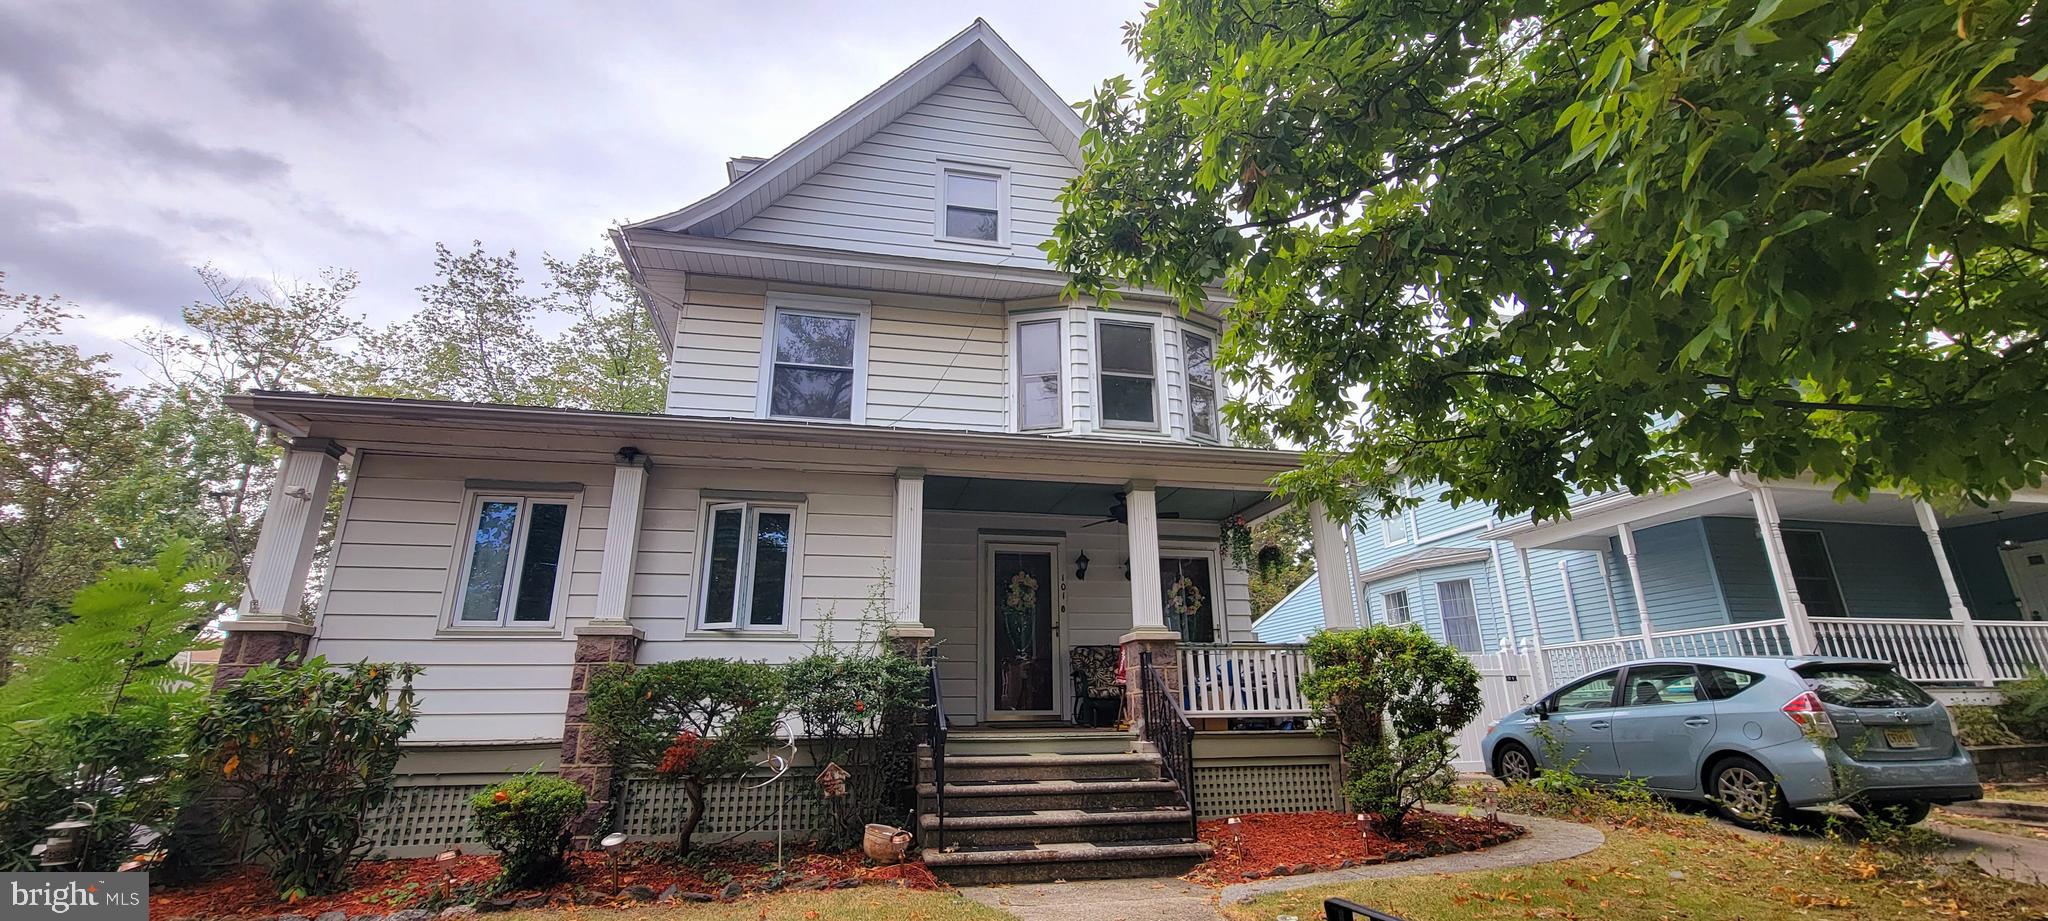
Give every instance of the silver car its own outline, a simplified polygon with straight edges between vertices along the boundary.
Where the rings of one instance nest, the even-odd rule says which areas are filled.
[[[1842,802],[1867,815],[1880,811],[1907,824],[1924,819],[1932,805],[1982,798],[1982,789],[1971,757],[1957,742],[1951,720],[1941,704],[1882,660],[1811,657],[1659,659],[1631,662],[1582,677],[1491,726],[1481,748],[1493,774],[1508,783],[1528,779],[1540,769],[1567,770],[1603,784],[1636,778],[1663,796],[1709,802],[1728,820],[1754,827],[1784,819],[1791,808]]]

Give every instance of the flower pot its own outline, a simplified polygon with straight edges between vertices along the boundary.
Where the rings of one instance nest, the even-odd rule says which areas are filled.
[[[911,833],[899,828],[882,824],[868,824],[865,828],[863,847],[865,854],[871,859],[881,864],[893,864],[902,861],[912,839]]]

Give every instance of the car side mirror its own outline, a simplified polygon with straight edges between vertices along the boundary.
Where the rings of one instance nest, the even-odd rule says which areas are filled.
[[[1531,712],[1541,720],[1547,720],[1553,708],[1548,700],[1539,700],[1531,706]]]

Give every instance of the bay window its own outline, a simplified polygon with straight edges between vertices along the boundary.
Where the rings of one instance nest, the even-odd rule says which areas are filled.
[[[1199,439],[1214,440],[1218,438],[1217,393],[1214,366],[1214,340],[1207,335],[1191,331],[1182,331],[1183,364],[1186,378],[1190,434]]]
[[[1158,430],[1157,398],[1158,388],[1154,325],[1146,322],[1102,320],[1096,322],[1099,401],[1103,425],[1108,428]]]
[[[1061,375],[1061,319],[1051,318],[1019,322],[1016,327],[1016,394],[1016,418],[1019,431],[1061,427],[1063,423]]]

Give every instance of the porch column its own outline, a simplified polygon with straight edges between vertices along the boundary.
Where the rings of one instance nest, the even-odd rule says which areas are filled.
[[[1525,605],[1528,609],[1531,620],[1531,636],[1533,643],[1535,666],[1539,671],[1542,687],[1547,688],[1552,684],[1547,654],[1544,650],[1545,642],[1533,592],[1533,582],[1528,550],[1516,544],[1515,549]]]
[[[1786,621],[1786,627],[1791,655],[1810,655],[1816,651],[1817,645],[1809,614],[1799,596],[1783,541],[1782,528],[1774,496],[1769,488],[1761,484],[1744,484],[1750,491],[1765,549]]]
[[[1155,482],[1148,480],[1133,480],[1127,485],[1126,494],[1132,629],[1118,640],[1126,669],[1126,712],[1134,730],[1143,734],[1144,706],[1140,667],[1143,655],[1149,652],[1155,669],[1169,694],[1179,694],[1180,684],[1178,651],[1179,635],[1164,624]]]
[[[920,660],[935,636],[935,631],[921,623],[921,602],[925,471],[920,468],[901,468],[896,472],[894,524],[893,570],[890,588],[892,623],[885,628],[886,637],[904,654]]]
[[[573,844],[579,848],[591,847],[590,838],[610,813],[618,779],[609,750],[589,727],[587,716],[587,693],[591,677],[614,664],[633,665],[643,633],[630,623],[631,580],[637,564],[637,551],[651,461],[636,449],[627,446],[616,453],[613,486],[607,515],[597,599],[592,619],[574,629],[576,645],[566,706],[560,760],[560,776],[583,786],[588,796],[586,808],[573,825]]]
[[[635,448],[627,447],[616,453],[613,486],[607,520],[597,598],[592,621],[622,623],[627,621],[632,577],[635,568],[646,486],[652,463]]]
[[[1343,524],[1332,518],[1322,503],[1312,502],[1309,508],[1312,547],[1318,575],[1318,590],[1326,628],[1333,630],[1348,630],[1362,626],[1366,623],[1359,615],[1352,586],[1358,576],[1350,561],[1347,532]]]
[[[1495,583],[1504,621],[1505,632],[1503,642],[1508,646],[1515,646],[1520,642],[1517,630],[1497,544],[1492,543],[1488,544],[1491,573]]]
[[[1933,508],[1923,501],[1915,500],[1913,504],[1919,525],[1926,538],[1945,592],[1951,618],[1959,623],[1960,641],[1969,673],[1974,683],[1989,686],[1992,682],[1992,669],[1979,627],[1974,621],[1963,599],[1946,552],[1937,516]]]
[[[1617,536],[1639,616],[1639,632],[1646,644],[1645,654],[1654,656],[1655,650],[1647,648],[1653,628],[1639,566],[1638,552],[1632,529],[1627,523],[1617,524]]]
[[[221,623],[228,636],[213,680],[216,687],[233,681],[258,665],[298,658],[307,651],[315,627],[302,611],[304,592],[343,447],[328,438],[298,438],[288,444],[259,531],[237,617]]]

